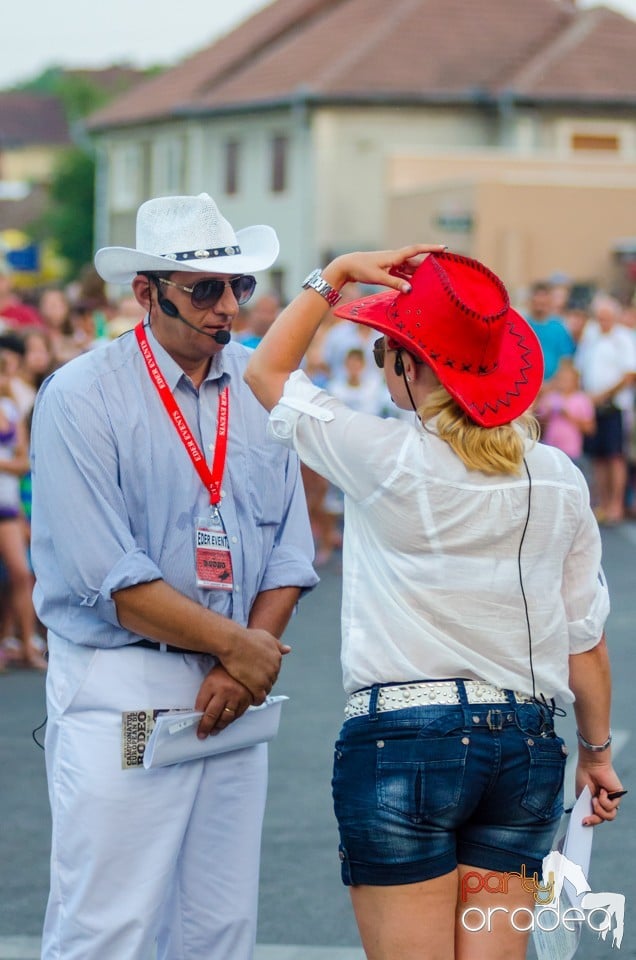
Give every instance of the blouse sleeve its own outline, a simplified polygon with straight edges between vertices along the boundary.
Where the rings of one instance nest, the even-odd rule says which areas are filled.
[[[297,450],[300,458],[307,466],[326,478],[355,500],[361,501],[373,495],[379,487],[389,482],[392,474],[401,460],[400,450],[408,440],[413,429],[402,421],[356,412],[313,384],[302,371],[296,371],[288,378],[281,401],[271,410],[268,431],[273,439]]]
[[[610,608],[609,592],[601,564],[601,542],[600,533],[589,503],[589,493],[582,474],[580,480],[583,509],[580,522],[571,548],[565,560],[562,587],[568,622],[570,653],[575,654],[584,652],[594,647],[600,641]]]

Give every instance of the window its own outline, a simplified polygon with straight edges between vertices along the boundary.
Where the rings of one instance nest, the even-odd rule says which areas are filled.
[[[110,185],[113,211],[127,211],[136,208],[140,202],[142,161],[142,153],[141,146],[137,144],[120,144],[113,148],[110,167]]]
[[[275,135],[271,142],[272,146],[271,161],[272,159],[271,174],[271,190],[276,193],[285,191],[287,187],[288,169],[288,150],[289,142],[287,137],[283,135]]]
[[[558,154],[564,158],[576,157],[583,160],[632,160],[636,150],[636,136],[632,126],[626,121],[585,118],[565,118],[555,124],[555,144]]]
[[[618,152],[620,149],[620,140],[619,135],[583,133],[573,133],[571,139],[571,146],[573,151],[591,151]]]
[[[154,190],[157,195],[179,195],[183,189],[183,178],[184,156],[183,141],[179,138],[165,138],[156,142],[154,150]]]
[[[225,145],[224,187],[226,194],[231,195],[239,193],[239,174],[240,152],[240,143],[236,140],[228,140]]]

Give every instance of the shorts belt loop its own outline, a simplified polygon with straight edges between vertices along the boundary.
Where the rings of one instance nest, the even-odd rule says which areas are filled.
[[[379,719],[377,709],[377,703],[380,690],[380,684],[376,684],[371,687],[369,706],[369,720],[376,721]]]
[[[456,685],[458,695],[462,706],[466,709],[469,705],[469,703],[466,691],[464,680],[460,678],[455,678],[454,682]]]

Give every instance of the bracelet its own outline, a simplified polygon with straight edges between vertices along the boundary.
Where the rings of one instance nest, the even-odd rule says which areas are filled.
[[[594,752],[601,752],[606,750],[610,745],[612,741],[612,736],[611,729],[607,739],[603,744],[599,745],[593,744],[587,741],[577,729],[576,734],[579,743],[587,750]]]

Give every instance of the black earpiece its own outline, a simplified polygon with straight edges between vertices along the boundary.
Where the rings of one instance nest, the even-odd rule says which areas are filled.
[[[168,316],[176,319],[179,315],[176,305],[166,298],[158,297],[158,304],[163,313]]]
[[[394,365],[394,373],[398,376],[402,376],[404,372],[404,367],[400,351],[399,350],[396,354]]]

